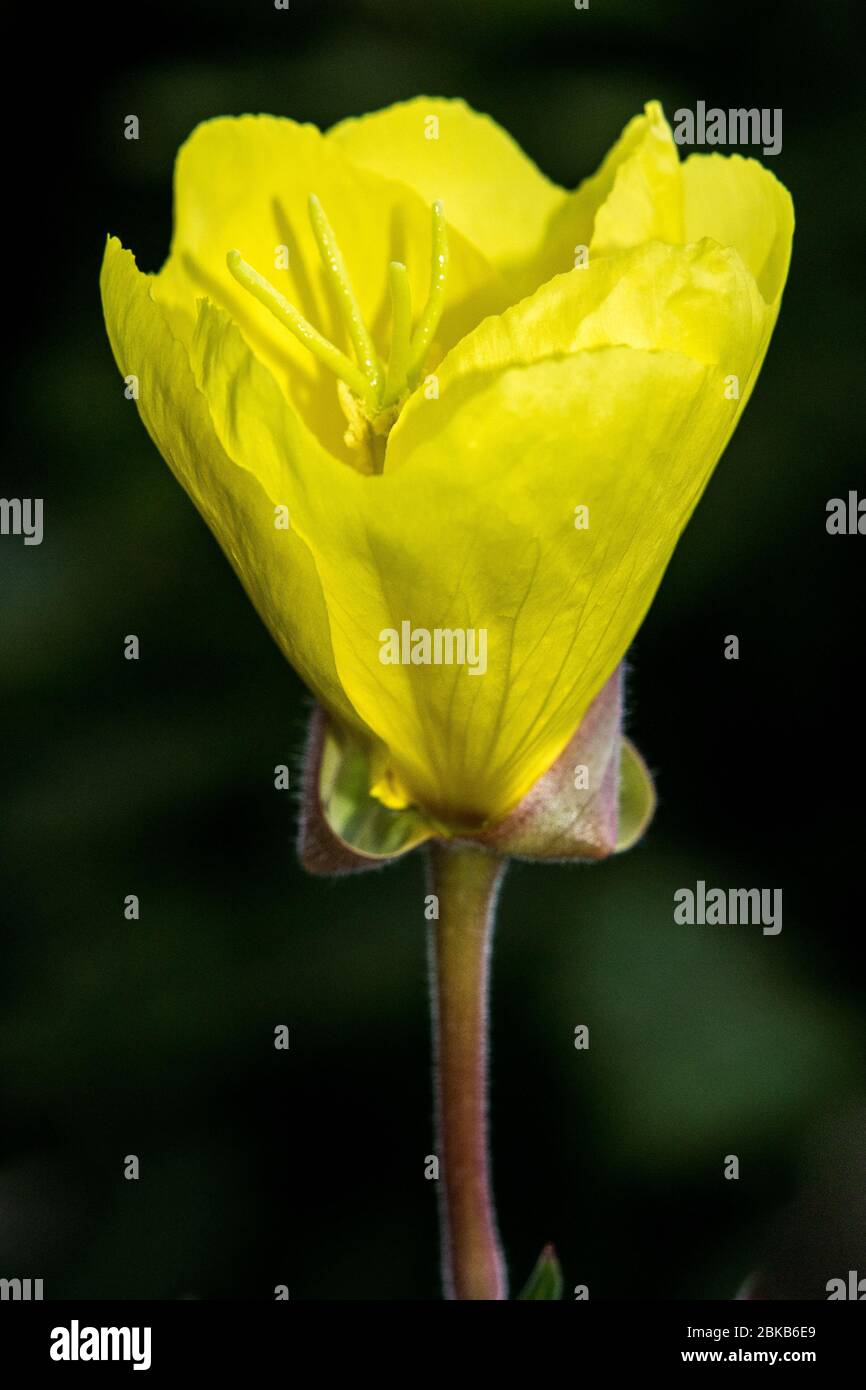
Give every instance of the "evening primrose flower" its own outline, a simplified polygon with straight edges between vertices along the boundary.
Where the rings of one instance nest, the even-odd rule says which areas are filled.
[[[117,240],[109,238],[102,273],[103,310],[120,372],[138,377],[138,410],[155,443],[217,537],[263,620],[326,714],[316,773],[348,840],[388,853],[431,835],[495,837],[574,743],[592,703],[606,699],[678,540],[752,392],[778,313],[790,255],[793,220],[790,196],[771,174],[749,158],[694,155],[682,162],[660,107],[655,101],[631,121],[596,173],[572,193],[552,184],[493,121],[458,102],[423,97],[328,130],[266,116],[216,119],[199,126],[177,156],[172,253],[158,276],[143,275]],[[484,671],[460,661],[455,642],[479,643],[484,633]],[[612,776],[618,776],[619,724],[614,720]]]
[[[789,194],[753,160],[692,156],[683,165],[657,102],[630,123],[595,175],[571,193],[551,184],[492,121],[458,102],[419,98],[327,131],[264,116],[205,122],[178,155],[172,253],[158,276],[140,274],[131,255],[109,238],[101,280],[111,346],[152,438],[216,535],[266,625],[317,699],[306,760],[300,855],[310,870],[332,873],[370,866],[428,839],[428,927],[435,1040],[440,1210],[445,1294],[462,1299],[505,1299],[508,1281],[494,1211],[487,1147],[487,992],[495,901],[509,857],[600,858],[635,841],[652,811],[652,786],[638,755],[622,737],[622,663],[680,535],[751,393],[775,323],[789,262],[793,220]],[[522,1297],[557,1298],[562,1284],[553,1251],[546,1248]]]

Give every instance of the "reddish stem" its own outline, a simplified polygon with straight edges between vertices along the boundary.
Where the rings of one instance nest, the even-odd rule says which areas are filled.
[[[487,1013],[490,951],[498,891],[507,861],[475,849],[435,844],[429,849],[430,890],[438,899],[439,919],[430,922],[429,952],[435,1051],[438,1156],[440,1161],[440,1218],[443,1280],[446,1298],[462,1300],[506,1300],[507,1278],[497,1230],[490,1175],[487,1133]]]

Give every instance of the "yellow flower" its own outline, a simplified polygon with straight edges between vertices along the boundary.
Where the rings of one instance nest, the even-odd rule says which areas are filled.
[[[359,753],[367,793],[443,829],[478,827],[500,822],[559,757],[632,642],[685,526],[754,386],[776,320],[790,256],[793,219],[790,195],[763,166],[741,157],[693,156],[682,162],[658,103],[633,119],[596,174],[571,193],[549,182],[495,123],[456,101],[419,98],[323,132],[266,115],[201,124],[180,151],[175,176],[175,226],[170,258],[158,276],[143,275],[115,238],[108,241],[101,277],[105,317],[120,372],[139,377],[138,409],[154,441],[216,535],[264,622],[325,710],[339,740]],[[435,640],[443,631],[475,643],[475,666],[454,647],[450,664]]]

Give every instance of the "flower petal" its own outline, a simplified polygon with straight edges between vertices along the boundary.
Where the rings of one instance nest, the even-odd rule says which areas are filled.
[[[506,131],[490,117],[472,110],[464,101],[420,96],[359,118],[344,120],[328,132],[327,140],[360,167],[401,181],[418,192],[426,202],[441,198],[449,221],[509,279],[512,300],[535,288],[540,280],[533,266],[542,251],[550,220],[567,198],[566,193],[543,174]]]
[[[736,248],[752,274],[766,302],[771,305],[779,299],[785,282],[790,261],[794,221],[793,203],[787,189],[757,161],[736,155],[728,157],[713,154],[689,156],[682,167],[684,194],[684,230],[687,241],[709,236],[723,245]]]
[[[364,482],[360,509],[340,495],[310,499],[313,544],[330,611],[336,664],[354,705],[391,751],[399,777],[426,811],[448,825],[468,828],[503,817],[555,760],[636,633],[676,543],[730,433],[733,406],[723,395],[721,369],[673,352],[604,347],[516,367],[496,368],[458,379],[433,409],[423,428],[404,433],[406,465]],[[486,673],[471,676],[466,665],[382,665],[378,658],[380,633],[405,621],[419,629],[485,629],[487,644]],[[574,507],[589,508],[589,529],[575,529]]]
[[[645,196],[635,200],[649,217],[653,176],[678,208],[682,202],[669,180],[679,185],[681,172],[696,167],[685,192],[689,218],[688,228],[681,210],[655,224],[637,219],[633,234],[656,237],[647,243],[592,255],[587,265],[556,276],[522,302],[486,320],[453,349],[436,370],[441,392],[459,375],[496,365],[540,360],[551,354],[622,343],[641,348],[664,348],[725,366],[727,376],[736,376],[741,414],[755,381],[769,341],[790,256],[793,220],[789,195],[776,180],[751,161],[723,161],[717,156],[680,167],[673,140],[656,103],[649,103],[646,115],[633,121],[597,176],[584,187],[596,186],[592,199],[597,230],[584,229],[594,247],[599,236],[597,214],[612,213],[603,221],[613,239],[616,224],[620,241],[627,241],[628,216],[613,217],[618,187],[642,186]],[[405,455],[398,442],[416,410],[427,408],[420,392],[409,404],[389,444],[387,467],[394,469]],[[674,242],[687,233],[703,239],[682,247]],[[751,229],[751,219],[766,224],[763,234]],[[715,175],[717,165],[733,167]],[[624,195],[624,210],[634,201]]]
[[[428,693],[440,679],[449,694],[439,700],[439,743],[453,742],[443,787],[459,786],[477,810],[506,804],[550,766],[634,636],[683,527],[731,433],[759,366],[774,317],[736,251],[708,242],[679,248],[659,242],[592,261],[589,267],[559,277],[497,319],[486,320],[439,366],[440,399],[414,395],[391,435],[384,479],[403,478],[407,499],[414,491],[421,527],[402,521],[408,555],[402,589],[406,613],[417,625],[455,625],[455,593],[468,613],[461,625],[488,627],[491,669],[479,695],[445,676],[428,678]],[[589,507],[590,529],[575,533],[571,508]],[[740,400],[727,389],[732,375],[740,380]],[[425,593],[411,575],[428,571]],[[405,777],[415,786],[418,773],[403,763]],[[437,555],[436,576],[430,578],[430,553]],[[448,519],[437,537],[437,514]]]
[[[683,242],[683,200],[678,149],[659,102],[653,101],[647,103],[643,114],[632,119],[588,186],[599,203],[594,217],[591,250],[597,254],[633,247],[654,239],[676,243]]]
[[[101,285],[106,324],[115,358],[123,375],[135,374],[139,381],[138,410],[149,434],[226,553],[259,614],[298,673],[336,716],[359,731],[364,728],[338,681],[330,642],[328,618],[314,561],[295,528],[277,529],[274,506],[286,504],[286,493],[275,470],[264,470],[259,478],[228,455],[217,437],[205,398],[197,388],[184,345],[173,337],[164,313],[151,294],[152,279],[137,270],[133,256],[110,237],[103,262]],[[291,456],[292,438],[286,435],[285,469]]]
[[[667,350],[722,368],[724,376],[736,375],[740,383],[740,406],[732,405],[732,427],[765,346],[775,316],[767,307],[737,252],[707,240],[689,247],[675,247],[658,241],[616,255],[592,260],[586,268],[561,275],[500,316],[488,318],[444,359],[437,370],[440,400],[430,400],[420,391],[409,401],[389,440],[386,467],[390,472],[405,465],[420,434],[436,430],[441,401],[462,377],[604,346],[627,346],[643,350]]]
[[[681,244],[684,238],[681,168],[677,147],[658,101],[647,102],[644,112],[631,120],[594,175],[588,178],[565,200],[552,217],[544,251],[538,262],[536,285],[579,264],[576,253],[584,247],[593,258],[633,247],[654,239]]]

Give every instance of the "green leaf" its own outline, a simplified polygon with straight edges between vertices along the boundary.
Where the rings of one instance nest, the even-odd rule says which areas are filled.
[[[535,1300],[555,1301],[561,1299],[563,1286],[561,1269],[553,1246],[549,1243],[542,1251],[537,1263],[524,1288],[518,1297],[518,1301]]]

